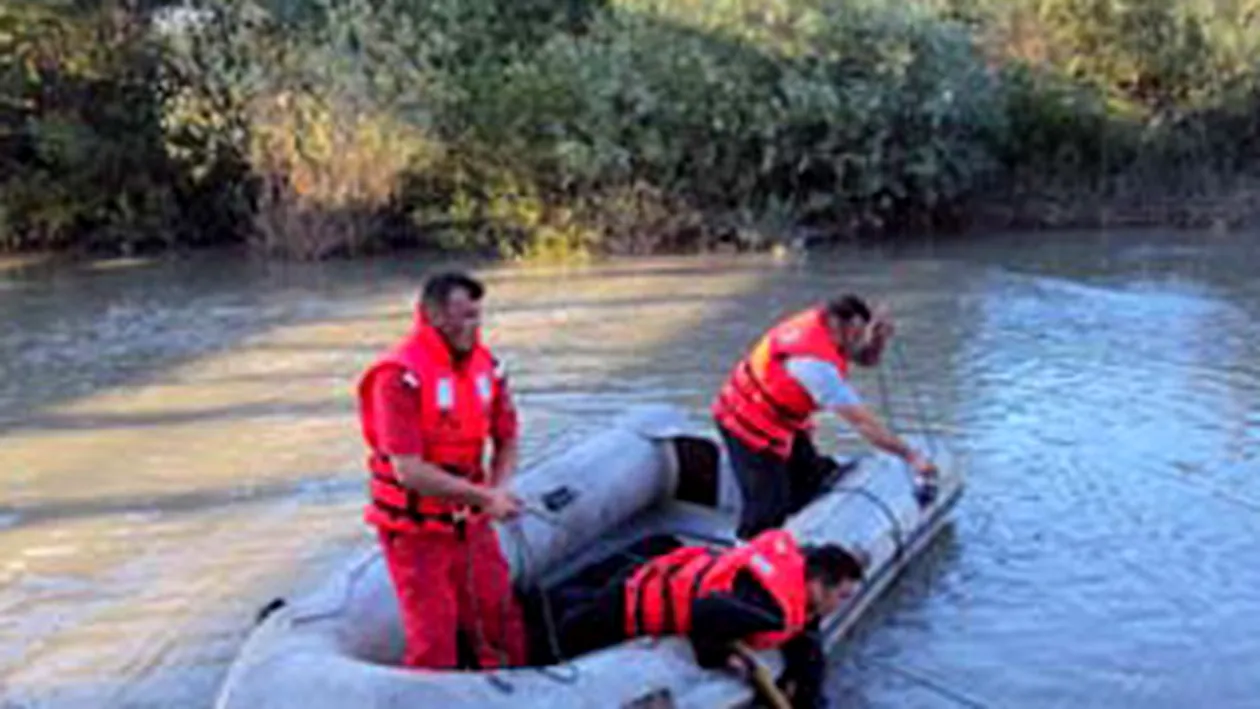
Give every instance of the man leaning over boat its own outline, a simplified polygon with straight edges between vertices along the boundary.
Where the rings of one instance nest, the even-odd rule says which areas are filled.
[[[584,603],[571,604],[561,620],[559,633],[562,652],[571,658],[633,637],[679,635],[688,637],[701,667],[716,668],[737,662],[736,643],[754,650],[781,648],[787,664],[783,682],[797,707],[823,707],[824,654],[817,636],[818,619],[835,611],[855,590],[864,573],[858,558],[836,545],[801,547],[788,530],[770,530],[735,548],[718,551],[705,546],[684,546],[631,568]]]
[[[364,513],[368,523],[376,527],[398,599],[405,639],[405,666],[453,670],[458,664],[457,631],[471,638],[476,659],[482,669],[523,664],[526,651],[521,613],[511,590],[509,570],[490,520],[510,518],[519,512],[520,502],[505,487],[517,462],[517,416],[504,374],[479,337],[483,284],[464,274],[447,272],[430,278],[424,286],[412,332],[368,368],[359,385],[360,418],[369,456],[371,502]],[[484,464],[485,448],[492,444],[494,453],[488,470]]]
[[[830,458],[818,454],[810,435],[813,414],[821,410],[832,410],[876,447],[904,459],[925,482],[937,475],[935,464],[887,428],[860,398],[848,381],[849,362],[876,367],[894,328],[887,316],[873,314],[867,303],[855,295],[845,295],[786,318],[763,335],[745,358],[737,363],[715,400],[712,411],[725,444],[744,500],[737,534],[746,539],[766,529],[777,527],[817,496],[837,466]]]

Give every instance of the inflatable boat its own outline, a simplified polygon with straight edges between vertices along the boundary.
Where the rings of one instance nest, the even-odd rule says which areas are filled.
[[[537,666],[490,671],[426,671],[401,668],[402,632],[391,582],[380,554],[374,548],[304,595],[269,605],[231,666],[216,701],[217,709],[405,709],[469,707],[733,707],[750,705],[754,695],[748,685],[725,672],[699,669],[685,638],[635,639],[583,656]],[[681,411],[667,407],[644,407],[629,413],[607,430],[515,477],[514,486],[530,513],[499,526],[499,534],[537,646],[547,634],[532,631],[551,623],[553,610],[537,600],[625,553],[663,539],[679,544],[732,545],[740,495],[724,454],[714,438],[692,429]],[[864,554],[869,561],[862,588],[821,625],[825,646],[832,646],[941,528],[964,488],[959,472],[943,460],[934,496],[924,499],[901,463],[882,455],[842,459],[826,489],[784,524],[804,543],[839,543]],[[776,677],[784,667],[778,651],[765,651],[758,658]]]

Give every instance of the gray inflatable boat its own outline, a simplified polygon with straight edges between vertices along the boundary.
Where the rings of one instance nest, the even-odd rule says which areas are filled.
[[[628,707],[661,706],[706,708],[746,706],[753,698],[748,685],[722,672],[700,670],[685,639],[637,639],[554,665],[491,671],[413,671],[396,666],[404,644],[390,577],[376,549],[351,562],[321,586],[272,609],[250,634],[226,677],[215,706],[219,709],[419,709],[427,707]],[[500,527],[499,535],[522,599],[534,599],[649,539],[669,538],[676,543],[733,544],[739,494],[719,445],[689,426],[681,411],[666,407],[648,407],[631,412],[609,429],[517,476],[514,487],[532,512]],[[835,644],[904,567],[930,543],[962,492],[962,477],[944,460],[935,499],[924,507],[916,500],[913,482],[898,460],[877,456],[841,460],[840,474],[826,491],[785,524],[805,543],[836,542],[869,554],[868,576],[860,591],[822,625],[826,645]],[[778,651],[765,651],[760,658],[775,675],[783,670]],[[525,602],[532,631],[544,622]]]

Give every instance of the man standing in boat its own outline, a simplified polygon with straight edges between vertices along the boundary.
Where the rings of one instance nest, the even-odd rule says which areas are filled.
[[[479,337],[483,284],[462,273],[443,273],[426,281],[412,332],[368,368],[358,385],[362,430],[369,452],[371,501],[364,516],[376,529],[398,598],[406,641],[405,666],[453,670],[457,665],[457,635],[461,630],[470,639],[481,669],[524,664],[525,640],[520,612],[510,586],[509,570],[490,520],[511,518],[520,511],[520,503],[505,486],[516,465],[518,420],[504,373]],[[492,443],[493,455],[488,469],[485,463],[486,447]]]
[[[812,415],[821,410],[832,410],[873,445],[906,461],[925,480],[936,476],[935,464],[888,429],[862,401],[847,380],[850,361],[863,366],[877,366],[894,327],[887,317],[873,317],[869,306],[856,295],[846,295],[789,317],[769,330],[734,368],[711,408],[744,497],[738,534],[744,539],[778,525],[817,495],[836,467],[834,461],[818,454],[810,436]]]
[[[763,532],[748,543],[720,552],[705,546],[686,546],[658,556],[628,570],[593,594],[586,603],[569,604],[558,631],[563,654],[571,658],[636,636],[688,636],[700,666],[711,669],[738,663],[737,643],[752,650],[781,648],[787,665],[781,685],[788,690],[796,707],[822,707],[826,659],[817,637],[818,620],[836,610],[856,589],[863,575],[863,563],[836,544],[801,548],[789,531],[775,529]]]

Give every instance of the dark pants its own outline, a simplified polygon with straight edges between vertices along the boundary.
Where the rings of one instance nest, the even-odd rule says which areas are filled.
[[[818,495],[838,466],[832,459],[819,455],[808,435],[799,433],[794,439],[790,457],[785,460],[767,451],[754,450],[719,425],[718,428],[728,451],[730,461],[743,497],[743,503],[737,535],[746,540],[765,530],[781,526],[788,516],[800,510]]]
[[[637,568],[648,560],[675,550],[682,545],[675,537],[659,535],[641,540],[587,567],[557,588],[528,594],[524,603],[529,628],[533,631],[531,659],[541,664],[549,664],[611,646],[625,639],[625,583]],[[551,619],[545,617],[543,593],[547,594]],[[551,631],[555,632],[554,639],[546,635]],[[559,647],[552,647],[553,639]]]
[[[562,653],[569,659],[613,645],[625,639],[625,584],[628,576],[620,576],[598,589],[590,589],[584,594],[571,593],[559,606],[563,609],[559,629],[559,639]]]

